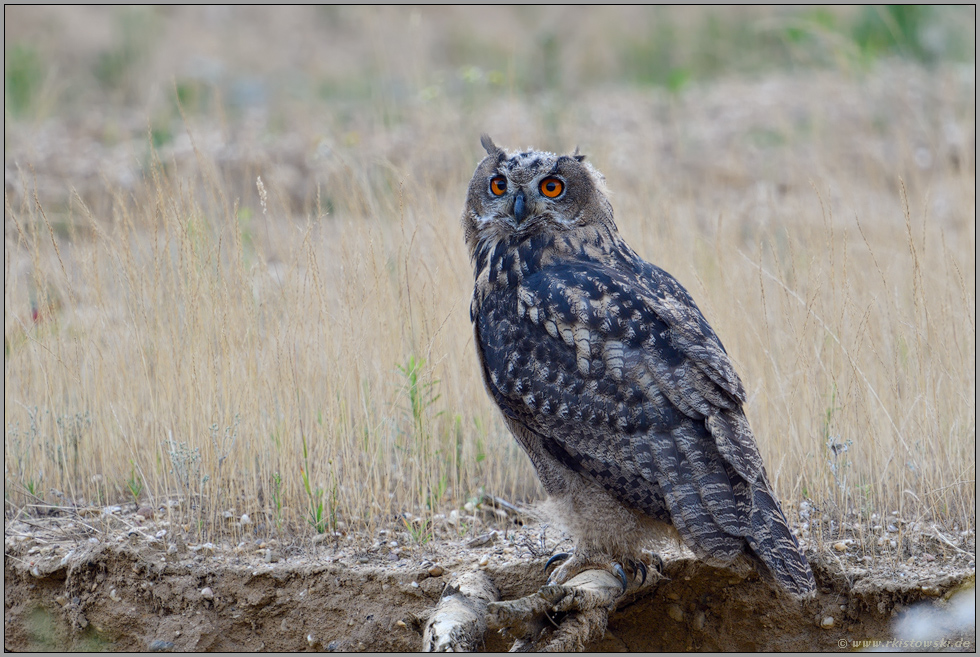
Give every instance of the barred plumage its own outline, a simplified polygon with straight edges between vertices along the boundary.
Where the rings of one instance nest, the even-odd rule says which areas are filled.
[[[521,446],[528,453],[562,523],[576,538],[576,557],[556,576],[561,579],[587,564],[636,561],[640,547],[672,526],[698,557],[714,565],[734,567],[747,559],[793,594],[806,595],[815,589],[814,579],[774,495],[744,413],[745,391],[723,346],[686,290],[669,273],[639,258],[619,235],[604,190],[604,178],[577,153],[565,157],[533,150],[509,155],[484,135],[487,154],[472,178],[462,221],[477,281],[470,311],[486,386]]]

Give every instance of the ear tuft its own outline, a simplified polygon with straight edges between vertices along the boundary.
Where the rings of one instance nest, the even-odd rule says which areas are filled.
[[[579,147],[577,145],[571,157],[580,163],[586,159],[586,155],[580,153]]]
[[[494,155],[500,152],[502,149],[495,145],[493,141],[489,135],[484,132],[481,136],[481,144],[486,151],[488,155]]]

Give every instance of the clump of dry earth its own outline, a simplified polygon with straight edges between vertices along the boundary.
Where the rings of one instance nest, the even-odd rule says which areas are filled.
[[[245,541],[196,544],[183,524],[168,519],[167,506],[130,508],[56,509],[43,516],[20,515],[5,520],[4,598],[6,650],[235,651],[321,651],[326,650],[419,651],[422,626],[450,578],[472,568],[485,570],[505,600],[528,596],[545,583],[543,564],[551,553],[570,545],[555,529],[503,519],[480,523],[477,517],[464,518],[480,532],[460,537],[458,518],[438,518],[430,540],[419,546],[407,531],[349,532],[302,541],[277,538],[247,517],[234,519]],[[930,624],[945,648],[975,650],[975,626],[942,627],[943,610],[975,585],[975,531],[945,532],[890,517],[885,524],[837,531],[840,540],[822,541],[812,522],[800,536],[820,589],[813,601],[800,603],[781,596],[756,577],[744,578],[699,563],[682,547],[662,552],[665,579],[631,592],[610,615],[607,633],[589,649],[644,651],[705,650],[848,650],[896,639],[896,621],[924,608],[940,612]],[[483,649],[507,650],[514,638],[487,632]]]

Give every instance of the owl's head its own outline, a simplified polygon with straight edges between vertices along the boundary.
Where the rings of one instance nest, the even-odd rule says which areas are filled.
[[[513,238],[522,239],[542,234],[554,234],[585,229],[594,234],[597,227],[615,233],[612,208],[605,194],[604,177],[577,151],[568,155],[532,150],[510,154],[494,144],[489,135],[482,135],[481,142],[488,154],[477,167],[469,186],[466,204],[462,218],[466,242],[472,256],[480,248],[505,240],[511,243]]]

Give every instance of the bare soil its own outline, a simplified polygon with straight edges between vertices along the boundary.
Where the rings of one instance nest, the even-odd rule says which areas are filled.
[[[424,617],[436,604],[447,580],[460,569],[485,568],[506,600],[530,594],[546,582],[543,567],[549,553],[570,547],[553,528],[500,521],[495,529],[461,538],[449,518],[420,546],[407,532],[341,533],[318,541],[292,542],[261,536],[264,528],[245,532],[249,538],[236,544],[193,543],[184,526],[162,519],[165,509],[152,512],[110,507],[102,509],[56,510],[49,516],[8,518],[5,522],[4,597],[6,650],[223,651],[419,651]],[[887,542],[898,537],[894,557],[864,555],[858,538],[826,543],[809,534],[800,537],[820,587],[815,599],[801,603],[788,598],[754,576],[746,579],[701,564],[681,548],[662,552],[666,579],[632,592],[610,616],[608,631],[593,650],[668,651],[852,650],[863,642],[894,640],[896,619],[918,602],[941,612],[953,595],[975,584],[975,534],[971,531],[941,534],[936,528],[903,526],[901,533],[880,532]],[[941,628],[941,622],[935,628],[947,648],[975,650],[975,628]],[[507,650],[511,638],[487,633],[486,650]],[[875,540],[869,527],[865,540]]]

